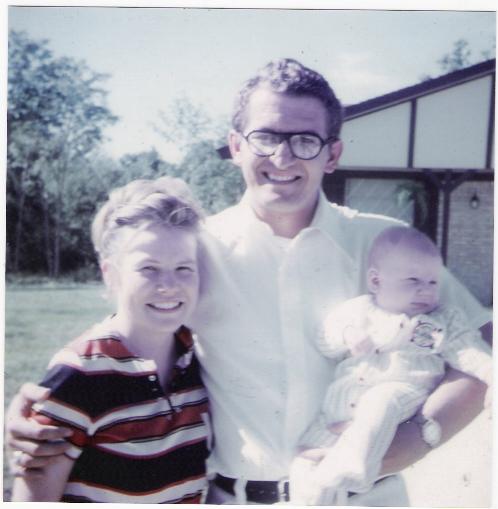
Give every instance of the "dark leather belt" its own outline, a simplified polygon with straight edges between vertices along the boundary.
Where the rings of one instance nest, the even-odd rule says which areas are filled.
[[[287,502],[290,500],[289,493],[289,484],[288,480],[283,480],[281,481],[246,481],[245,489],[247,502],[251,502],[263,504],[273,504],[279,502]],[[234,488],[236,479],[226,477],[216,473],[214,484],[228,493],[235,496],[235,490]]]
[[[283,480],[281,481],[246,481],[246,485],[245,489],[247,502],[251,502],[263,504],[273,504],[279,502],[286,502],[290,501],[289,488],[289,480]],[[216,473],[213,483],[231,495],[235,496],[235,492],[234,488],[236,479],[226,477]],[[375,485],[391,476],[390,475],[376,480],[373,485]],[[348,491],[347,496],[349,497],[356,494]]]

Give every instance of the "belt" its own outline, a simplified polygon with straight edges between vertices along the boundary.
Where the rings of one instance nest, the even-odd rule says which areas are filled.
[[[273,504],[279,502],[287,502],[290,500],[289,493],[289,481],[287,479],[279,481],[246,481],[245,490],[247,502],[251,502],[263,504]],[[236,479],[226,477],[216,473],[214,480],[214,484],[230,494],[235,496],[235,485]]]
[[[290,501],[289,488],[289,482],[287,478],[280,481],[246,481],[245,491],[247,502],[252,502],[262,504],[273,504],[279,502],[286,502]],[[216,473],[214,480],[214,484],[231,495],[235,496],[235,485],[236,479],[226,477]],[[373,484],[374,486],[391,476],[389,475],[376,480]],[[357,494],[349,491],[346,495],[349,497]]]

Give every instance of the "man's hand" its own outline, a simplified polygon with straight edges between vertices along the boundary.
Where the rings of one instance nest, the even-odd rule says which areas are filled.
[[[13,399],[7,411],[5,420],[6,424],[6,443],[12,452],[10,456],[9,464],[12,474],[16,476],[39,476],[44,467],[51,463],[52,458],[63,454],[70,446],[64,439],[72,434],[71,429],[40,424],[34,419],[30,418],[33,404],[45,400],[49,395],[49,390],[31,383],[27,383],[22,386],[19,392]]]
[[[424,415],[434,418],[442,426],[442,444],[448,440],[472,421],[483,409],[487,386],[475,378],[450,368],[447,372],[442,382],[429,397],[424,405]],[[413,420],[400,425],[393,441],[383,461],[382,475],[396,473],[411,465],[425,456],[431,449],[422,439],[419,426]],[[483,338],[492,346],[492,323],[490,322],[480,328]]]

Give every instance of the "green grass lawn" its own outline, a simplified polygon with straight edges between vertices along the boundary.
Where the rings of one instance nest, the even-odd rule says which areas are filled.
[[[61,286],[53,285],[23,286],[7,286],[5,293],[5,345],[4,368],[4,386],[5,408],[9,404],[11,399],[22,383],[29,381],[39,381],[43,375],[49,359],[59,348],[82,332],[89,326],[106,316],[112,309],[111,303],[103,299],[104,287],[98,284],[82,284]],[[4,500],[9,500],[12,482],[4,461]]]

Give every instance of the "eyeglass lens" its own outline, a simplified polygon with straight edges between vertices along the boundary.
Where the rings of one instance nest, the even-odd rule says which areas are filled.
[[[288,134],[259,131],[252,131],[246,138],[250,146],[256,155],[265,156],[269,156],[274,154],[279,146],[284,140],[288,141],[291,152],[293,156],[302,159],[310,159],[316,157],[320,152],[324,143],[319,136],[307,133],[302,133]]]

